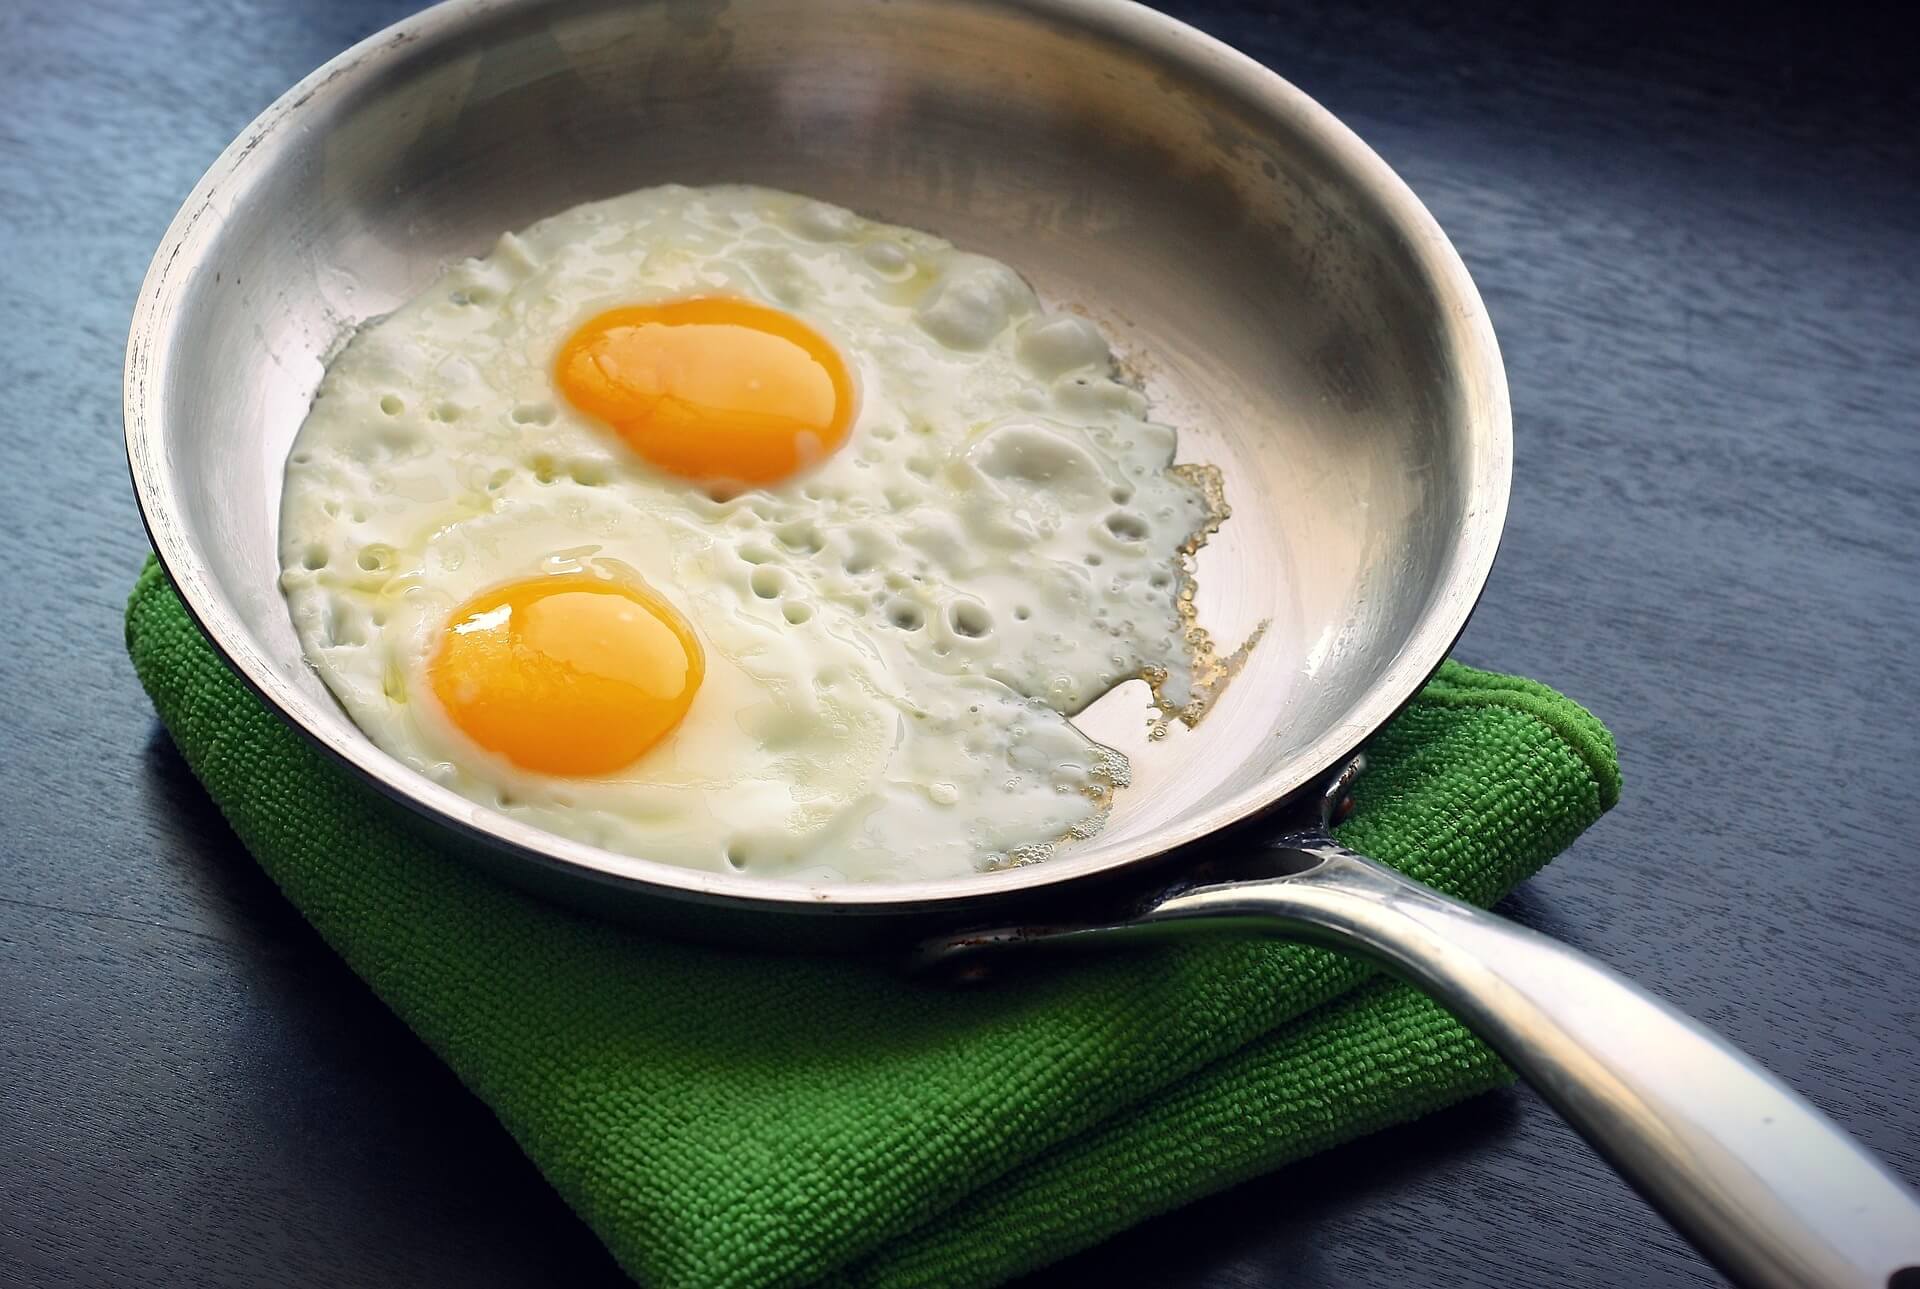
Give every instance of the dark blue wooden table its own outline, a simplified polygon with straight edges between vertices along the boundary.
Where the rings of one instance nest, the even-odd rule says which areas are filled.
[[[1347,2],[1168,6],[1278,69],[1347,120],[1412,183],[1456,241],[1489,302],[1512,375],[1517,461],[1512,515],[1499,568],[1459,652],[1470,662],[1533,674],[1583,699],[1618,732],[1628,787],[1621,807],[1505,906],[1516,917],[1594,953],[1733,1036],[1912,1178],[1920,1181],[1920,721],[1920,153],[1910,37],[1890,18],[1819,7]],[[404,0],[0,1],[0,1087],[0,1285],[616,1284],[618,1271],[477,1102],[333,958],[240,851],[157,727],[120,651],[120,607],[145,547],[120,449],[119,377],[129,309],[148,257],[182,196],[231,136],[296,77],[410,7]],[[1712,1276],[1530,1093],[1516,1089],[1392,1131],[1148,1224],[1065,1265],[1079,1275],[1126,1284],[1694,1285]]]

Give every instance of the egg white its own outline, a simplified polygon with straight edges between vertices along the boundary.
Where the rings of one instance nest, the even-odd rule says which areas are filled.
[[[1124,679],[1150,674],[1172,707],[1192,697],[1193,646],[1181,614],[1182,556],[1219,516],[1173,461],[1174,431],[1148,420],[1141,395],[1115,380],[1107,343],[1085,318],[1046,311],[1013,270],[930,236],[768,189],[661,187],[573,209],[503,238],[489,255],[457,265],[412,302],[360,332],[330,365],[289,460],[282,514],[282,582],[305,654],[357,723],[386,751],[466,795],[550,830],[630,854],[702,868],[817,880],[932,879],[1042,856],[1059,840],[1093,831],[1125,764],[1075,731],[1067,718]],[[856,376],[860,409],[847,443],[817,468],[768,488],[711,491],[659,473],[558,395],[550,371],[559,345],[580,323],[608,308],[724,292],[789,310],[834,342]],[[625,771],[599,779],[531,775],[476,747],[449,724],[424,682],[424,667],[455,605],[504,581],[574,569],[644,580],[686,614],[707,651],[708,674],[683,724]]]

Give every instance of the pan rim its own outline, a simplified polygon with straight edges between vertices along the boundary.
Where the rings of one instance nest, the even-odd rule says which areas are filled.
[[[1182,22],[1125,0],[974,0],[989,7],[1017,7],[1023,15],[1073,25],[1195,68],[1223,88],[1282,116],[1341,163],[1392,219],[1462,333],[1462,352],[1477,359],[1476,447],[1465,528],[1459,531],[1452,567],[1383,675],[1343,720],[1322,730],[1274,772],[1224,801],[1106,853],[936,881],[821,884],[703,872],[617,853],[558,836],[481,806],[412,771],[361,735],[355,740],[322,721],[316,701],[285,682],[252,646],[250,633],[226,607],[185,529],[173,516],[181,510],[166,466],[165,353],[183,281],[199,263],[194,248],[209,235],[229,185],[239,185],[249,159],[318,99],[348,93],[397,49],[457,31],[470,20],[493,11],[539,8],[549,0],[445,0],[360,41],[303,78],[250,123],[201,177],[170,224],[144,278],[132,318],[122,391],[126,446],[136,501],[154,550],[193,620],[226,664],[284,721],[357,777],[468,843],[480,843],[551,874],[693,903],[853,918],[939,912],[1045,892],[1144,863],[1193,845],[1292,797],[1339,764],[1409,702],[1450,651],[1484,588],[1504,530],[1511,480],[1511,411],[1504,367],[1485,306],[1456,250],[1416,195],[1351,129],[1273,70]]]

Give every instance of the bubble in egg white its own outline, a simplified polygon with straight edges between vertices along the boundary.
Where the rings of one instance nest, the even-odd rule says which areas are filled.
[[[810,880],[918,880],[958,876],[991,862],[1026,862],[1093,828],[1126,767],[1082,736],[1067,718],[1119,682],[1158,668],[1177,702],[1191,666],[1179,613],[1180,551],[1211,517],[1200,490],[1170,471],[1174,432],[1147,420],[1141,395],[1114,379],[1108,342],[1087,318],[1045,311],[1012,268],[913,230],[875,223],[838,207],[764,189],[663,187],[573,209],[509,235],[355,338],[330,366],[288,466],[282,517],[282,584],[306,654],[356,722],[384,749],[454,790],[530,823],[630,855],[719,872]],[[764,489],[707,489],[656,473],[554,390],[550,366],[565,335],[603,309],[711,292],[737,294],[796,313],[836,345],[856,375],[860,411],[848,443],[809,472]],[[436,708],[422,672],[452,607],[506,581],[572,569],[641,578],[688,617],[708,654],[707,678],[682,725],[627,769],[601,779],[555,780],[520,771],[470,745]]]
[[[1072,370],[1097,367],[1103,370],[1111,363],[1111,356],[1105,340],[1090,321],[1072,314],[1054,314],[1035,317],[1023,323],[1019,330],[1016,351],[1025,365],[1042,376],[1055,377]]]

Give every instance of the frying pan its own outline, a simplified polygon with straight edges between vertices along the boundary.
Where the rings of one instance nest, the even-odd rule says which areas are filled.
[[[1183,25],[1119,0],[452,0],[374,36],[309,76],[257,119],[197,185],[160,246],[136,307],[124,384],[128,451],[138,499],[155,548],[195,618],[238,673],[297,729],[501,876],[590,909],[698,936],[811,948],[922,944],[921,963],[975,972],[999,953],[1209,930],[1302,937],[1371,956],[1429,989],[1489,1041],[1727,1272],[1747,1284],[1913,1287],[1920,1278],[1920,1206],[1898,1182],[1811,1107],[1727,1045],[1593,962],[1336,847],[1322,826],[1346,787],[1350,754],[1419,688],[1461,629],[1490,569],[1505,516],[1511,461],[1506,383],[1487,315],[1460,261],[1428,213],[1379,159],[1323,109],[1267,70]],[[1162,419],[1182,428],[1182,457],[1222,467],[1234,516],[1199,558],[1199,618],[1230,645],[1271,623],[1227,697],[1199,729],[1144,743],[1141,696],[1124,686],[1078,719],[1089,734],[1130,754],[1135,780],[1101,835],[1046,863],[954,881],[829,887],[687,871],[547,835],[438,787],[380,752],[352,726],[303,662],[277,583],[275,536],[283,460],[329,356],[357,324],[391,309],[500,233],[575,203],[665,181],[768,183],[939,233],[1017,266],[1044,297],[1089,312],[1128,359]]]

